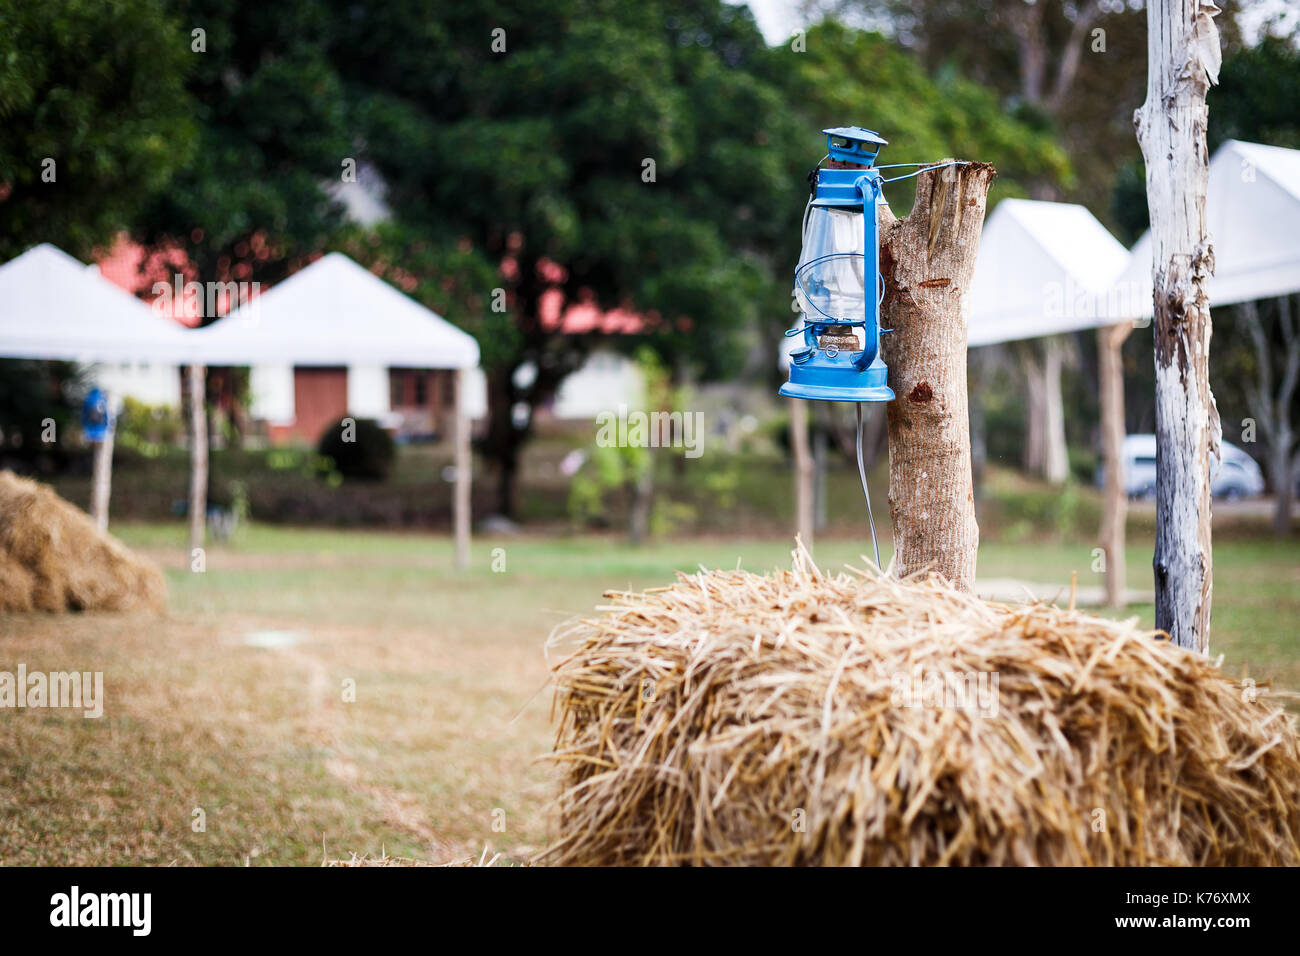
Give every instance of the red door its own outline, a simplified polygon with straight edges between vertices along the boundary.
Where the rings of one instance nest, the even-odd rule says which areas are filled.
[[[345,416],[347,411],[347,367],[296,367],[294,371],[295,417],[294,436],[306,443],[315,445],[327,428]]]

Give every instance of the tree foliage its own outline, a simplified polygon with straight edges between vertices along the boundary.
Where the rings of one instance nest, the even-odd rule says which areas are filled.
[[[9,0],[0,4],[0,262],[40,242],[52,242],[75,256],[88,258],[93,248],[129,224],[142,205],[168,183],[174,171],[192,159],[195,131],[183,82],[190,60],[188,35],[151,0],[28,2]]]

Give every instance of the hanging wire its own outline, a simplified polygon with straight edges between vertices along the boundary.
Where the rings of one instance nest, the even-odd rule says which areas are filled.
[[[926,171],[941,169],[953,166],[969,165],[970,161],[955,160],[944,163],[938,164],[904,163],[875,167],[879,169],[919,166],[914,172],[881,180],[881,185],[903,180],[917,176]]]
[[[881,568],[880,556],[876,531],[873,518],[870,498],[865,471],[863,455],[863,420],[862,403],[855,403],[856,419],[856,454],[861,484],[866,504],[876,564],[877,568]]]

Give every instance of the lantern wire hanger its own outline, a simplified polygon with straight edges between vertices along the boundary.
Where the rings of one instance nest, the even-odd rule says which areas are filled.
[[[862,403],[854,403],[856,414],[856,455],[861,484],[865,499],[873,548],[877,569],[881,569],[881,563],[877,537],[865,471],[863,455],[863,420]]]

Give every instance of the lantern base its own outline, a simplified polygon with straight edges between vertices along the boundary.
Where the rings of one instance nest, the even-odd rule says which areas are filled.
[[[862,371],[854,366],[852,353],[842,352],[829,358],[823,350],[809,349],[793,355],[787,382],[780,387],[779,395],[809,400],[840,401],[858,403],[890,402],[896,398],[895,393],[887,384],[888,369],[878,355],[873,363]]]
[[[788,382],[779,388],[779,395],[807,400],[838,401],[860,403],[889,402],[894,400],[896,396],[892,389],[885,385],[864,387],[824,386]]]

